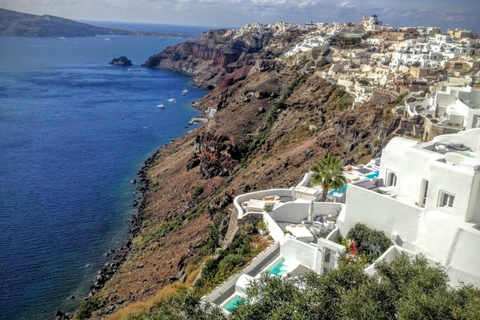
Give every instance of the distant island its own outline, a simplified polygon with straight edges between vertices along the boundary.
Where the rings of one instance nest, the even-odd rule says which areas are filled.
[[[122,56],[118,58],[114,58],[109,64],[116,66],[132,66],[132,61],[130,60],[125,56]]]
[[[34,37],[84,37],[104,35],[126,35],[149,36],[185,38],[192,38],[192,36],[180,34],[151,32],[145,31],[134,31],[99,27],[84,23],[77,22],[73,20],[63,18],[49,15],[42,15],[42,16],[23,13],[0,8],[0,35],[7,36]]]

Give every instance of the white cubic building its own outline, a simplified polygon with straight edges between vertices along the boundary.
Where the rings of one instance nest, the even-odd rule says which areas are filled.
[[[446,269],[453,285],[461,282],[470,283],[480,288],[480,129],[473,129],[455,134],[437,136],[432,141],[422,142],[401,138],[393,138],[383,151],[378,179],[350,184],[347,192],[345,209],[336,221],[342,234],[346,234],[356,223],[361,222],[371,228],[384,231],[398,246],[415,253],[424,253],[429,259],[440,262]]]

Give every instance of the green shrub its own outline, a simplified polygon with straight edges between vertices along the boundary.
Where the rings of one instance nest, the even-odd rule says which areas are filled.
[[[222,282],[228,278],[236,268],[242,266],[246,263],[246,259],[240,254],[228,254],[218,265],[218,271],[216,275],[216,277],[218,281],[216,282]]]
[[[362,223],[358,223],[348,232],[346,237],[354,241],[359,254],[364,255],[368,262],[372,263],[379,257],[392,245],[392,241],[387,237],[383,231],[372,230]]]
[[[408,94],[408,92],[406,92],[404,93],[399,95],[396,99],[391,102],[391,104],[395,105],[399,105],[403,104],[403,100]]]
[[[257,229],[261,230],[265,230],[267,229],[266,226],[265,222],[263,221],[259,221],[257,224]]]
[[[237,234],[227,248],[219,252],[217,257],[206,261],[205,265],[202,270],[201,278],[194,283],[194,290],[201,295],[203,295],[207,293],[224,281],[230,276],[237,272],[238,268],[243,267],[247,261],[257,254],[252,247],[252,236],[247,235],[245,232],[238,232]],[[253,223],[249,225],[254,229]]]
[[[250,223],[246,223],[243,227],[243,229],[247,234],[251,234],[254,233],[255,229],[254,225]]]
[[[213,224],[210,228],[208,236],[202,240],[201,245],[201,254],[204,255],[208,255],[213,254],[218,247],[219,241],[219,231]]]
[[[82,303],[79,307],[78,311],[76,315],[76,318],[80,320],[89,319],[94,311],[98,310],[99,306],[99,304],[98,300],[94,299],[90,299]]]
[[[202,186],[198,186],[194,188],[192,192],[193,196],[198,196],[203,193],[203,188]]]

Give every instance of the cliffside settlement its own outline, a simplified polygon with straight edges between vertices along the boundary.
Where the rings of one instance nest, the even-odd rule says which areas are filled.
[[[478,36],[468,30],[450,30],[445,35],[436,27],[409,27],[394,29],[374,14],[360,23],[254,24],[231,30],[214,30],[204,33],[199,39],[172,46],[149,58],[143,66],[192,74],[194,84],[212,90],[194,106],[209,113],[208,121],[200,128],[165,146],[150,160],[142,206],[140,231],[135,235],[127,261],[94,297],[98,303],[92,318],[104,318],[136,303],[148,305],[161,289],[173,283],[193,283],[206,258],[206,240],[212,253],[228,245],[243,222],[251,217],[264,221],[275,243],[241,274],[227,281],[225,288],[215,290],[205,298],[224,307],[236,294],[241,296],[247,284],[262,270],[278,269],[279,274],[297,274],[309,269],[321,273],[335,267],[337,258],[346,248],[337,242],[357,221],[383,231],[395,243],[380,259],[392,259],[402,251],[411,254],[424,253],[433,262],[439,262],[447,268],[452,281],[466,281],[479,286],[479,262],[476,256],[465,251],[465,247],[479,245],[478,175],[479,115],[480,47]],[[314,162],[328,154],[338,155],[342,160],[349,183],[341,190],[330,190],[327,202],[317,202],[321,190],[309,184],[309,172]]]

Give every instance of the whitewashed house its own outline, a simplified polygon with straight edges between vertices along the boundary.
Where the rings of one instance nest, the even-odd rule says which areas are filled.
[[[400,138],[393,138],[383,151],[378,179],[372,181],[353,183],[348,186],[345,209],[336,221],[343,235],[358,222],[364,223],[371,228],[384,231],[398,246],[415,253],[423,253],[431,260],[440,262],[445,268],[453,284],[464,282],[480,287],[480,129],[472,129],[455,134],[438,136],[429,142],[421,142]]]
[[[439,118],[440,116],[439,123],[445,125],[456,125],[460,127],[468,129],[480,127],[480,89],[469,86],[464,87],[447,87],[445,91],[437,91],[433,97],[432,102],[432,111],[436,113]]]

